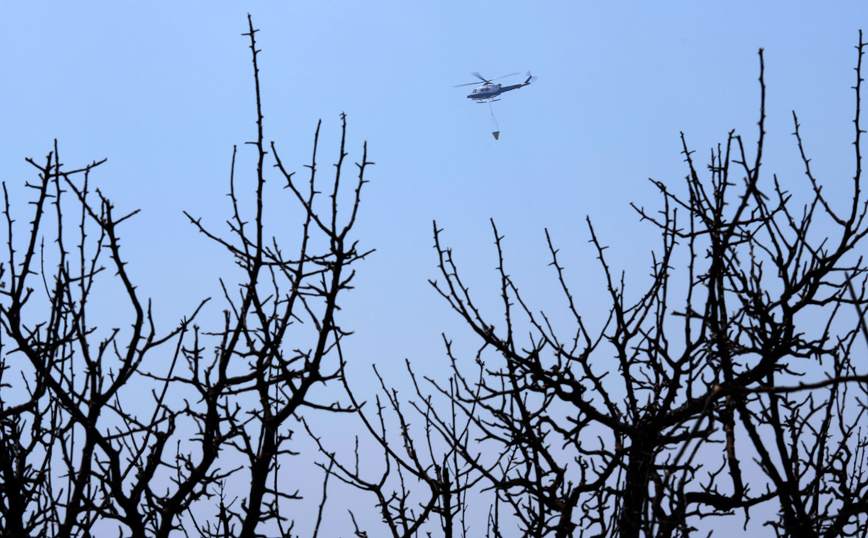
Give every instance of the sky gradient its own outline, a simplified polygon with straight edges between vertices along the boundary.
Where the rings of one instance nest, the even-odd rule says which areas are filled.
[[[807,187],[792,128],[795,109],[816,175],[832,194],[852,178],[855,44],[868,19],[865,2],[521,2],[509,0],[495,3],[352,1],[126,3],[3,3],[0,7],[0,68],[4,79],[0,114],[0,176],[19,202],[13,209],[22,224],[27,218],[23,183],[35,175],[25,156],[41,160],[58,140],[62,162],[72,167],[107,158],[92,179],[120,210],[142,210],[122,232],[131,273],[145,295],[153,297],[156,318],[166,329],[192,310],[201,298],[220,295],[218,278],[233,272],[232,262],[188,224],[184,210],[223,232],[230,209],[226,196],[233,145],[238,145],[238,184],[254,176],[255,116],[246,13],[252,14],[258,40],[266,141],[274,140],[285,166],[304,175],[318,119],[323,119],[318,162],[325,181],[337,157],[341,113],[347,113],[349,161],[360,161],[365,140],[370,162],[357,232],[362,249],[377,249],[362,265],[342,313],[342,325],[357,333],[347,344],[358,379],[371,379],[371,363],[398,370],[407,357],[425,374],[447,375],[441,333],[460,340],[470,336],[426,281],[437,277],[431,222],[437,220],[474,290],[496,304],[496,261],[490,219],[504,236],[509,271],[538,308],[562,309],[545,243],[545,228],[552,234],[582,305],[606,315],[601,276],[585,220],[590,217],[616,271],[626,270],[628,283],[644,283],[657,237],[629,205],[659,207],[660,199],[649,177],[679,187],[686,172],[680,137],[682,132],[700,165],[733,128],[744,137],[750,153],[756,140],[760,98],[758,49],[764,48],[767,93],[765,167],[795,189]],[[493,105],[501,139],[491,137],[491,109],[466,98],[474,70],[488,77],[530,70],[538,78],[532,85],[506,94]],[[275,229],[285,225],[278,173],[269,171]],[[218,318],[223,306],[215,303],[203,318]],[[405,388],[407,379],[394,370],[391,382]]]

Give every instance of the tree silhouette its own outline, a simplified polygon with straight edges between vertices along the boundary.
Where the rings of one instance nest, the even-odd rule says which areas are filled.
[[[754,507],[776,506],[777,514],[766,522],[780,536],[862,536],[868,528],[868,482],[865,477],[868,440],[863,429],[868,376],[859,368],[861,322],[864,331],[866,268],[862,256],[868,207],[862,185],[860,116],[864,44],[860,34],[856,72],[855,167],[849,202],[840,208],[828,200],[813,173],[794,113],[795,135],[802,157],[811,200],[800,207],[776,176],[761,174],[765,134],[765,83],[760,49],[760,130],[751,156],[742,137],[733,132],[712,153],[706,179],[699,170],[683,133],[682,144],[688,171],[684,192],[654,180],[663,197],[662,209],[653,212],[634,205],[640,217],[658,229],[662,244],[653,255],[649,282],[639,291],[627,292],[627,278],[610,267],[604,243],[588,219],[588,229],[608,290],[609,304],[602,329],[594,331],[585,320],[602,315],[599,306],[577,302],[556,245],[546,231],[552,265],[573,327],[569,333],[555,330],[550,315],[531,306],[507,270],[504,239],[493,222],[501,312],[482,311],[435,222],[434,237],[441,277],[431,283],[479,339],[480,348],[470,368],[446,341],[453,374],[450,387],[433,386],[474,426],[472,435],[453,435],[444,421],[432,419],[451,447],[497,494],[497,504],[509,507],[524,536],[688,536],[701,519],[742,513],[745,526]],[[515,535],[495,525],[490,535]]]
[[[42,164],[30,161],[38,170],[30,229],[23,235],[14,224],[9,196],[4,197],[9,249],[2,270],[2,340],[0,418],[0,477],[0,524],[4,536],[88,536],[113,532],[136,537],[197,533],[202,536],[257,536],[267,524],[289,536],[284,504],[298,495],[277,485],[280,461],[291,456],[289,418],[307,413],[346,412],[339,403],[312,398],[311,388],[339,381],[343,368],[337,350],[344,334],[336,315],[339,299],[351,286],[354,264],[366,256],[352,237],[368,160],[363,152],[349,212],[338,211],[346,123],[328,203],[321,204],[316,182],[317,128],[309,179],[301,182],[285,169],[274,144],[269,145],[275,164],[302,217],[299,239],[291,252],[267,234],[265,223],[265,163],[269,151],[264,138],[255,34],[252,19],[248,19],[257,109],[255,211],[246,216],[236,195],[234,151],[230,181],[231,214],[227,238],[211,231],[201,220],[188,215],[194,226],[228,253],[244,275],[237,284],[221,281],[225,304],[223,325],[206,331],[194,322],[206,300],[165,335],[156,331],[150,304],[140,297],[127,269],[120,246],[120,226],[136,212],[118,217],[109,198],[89,187],[90,176],[102,161],[77,170],[65,170],[55,147]],[[121,290],[112,296],[115,319],[128,310],[132,315],[107,331],[93,324],[93,295],[113,272]],[[160,353],[171,358],[165,371],[152,371],[145,360]],[[204,500],[216,517],[203,520],[193,505]],[[23,376],[24,390],[11,391],[10,373]],[[227,495],[225,484],[242,474],[246,476]],[[241,457],[246,465],[226,466]]]

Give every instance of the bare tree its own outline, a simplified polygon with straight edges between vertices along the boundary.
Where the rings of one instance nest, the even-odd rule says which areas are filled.
[[[503,239],[493,222],[502,310],[495,315],[478,306],[435,222],[434,234],[441,278],[431,283],[480,340],[475,367],[468,368],[447,340],[447,353],[453,368],[452,389],[433,384],[445,399],[460,407],[473,427],[473,437],[450,435],[445,422],[434,419],[454,450],[498,493],[498,503],[509,507],[524,536],[688,536],[703,518],[743,514],[744,525],[758,510],[779,536],[864,536],[868,529],[868,483],[864,424],[868,376],[854,355],[863,356],[859,334],[866,297],[866,267],[860,254],[868,228],[865,218],[868,206],[862,186],[860,112],[864,44],[860,36],[856,69],[855,164],[850,201],[841,209],[828,200],[812,172],[794,113],[795,135],[802,154],[810,202],[798,207],[776,176],[760,175],[765,137],[765,87],[760,49],[760,130],[751,156],[741,136],[730,132],[725,143],[712,151],[707,180],[701,176],[683,133],[682,140],[688,171],[683,195],[662,181],[653,181],[663,195],[663,208],[654,213],[635,206],[639,215],[659,230],[662,244],[652,257],[650,282],[639,292],[627,293],[627,278],[610,268],[604,243],[587,220],[610,300],[601,330],[590,329],[585,319],[601,315],[597,307],[576,301],[557,247],[546,231],[551,260],[573,328],[567,335],[557,330],[549,314],[534,309],[507,271]]]
[[[291,252],[265,230],[266,164],[269,148],[265,143],[255,33],[249,18],[257,115],[255,209],[248,215],[236,195],[234,151],[230,179],[231,214],[228,237],[223,237],[189,214],[192,225],[227,251],[244,276],[237,284],[221,281],[226,307],[222,326],[206,332],[194,322],[207,300],[165,334],[157,333],[149,302],[141,297],[121,253],[119,229],[136,211],[118,217],[113,204],[102,192],[90,188],[90,177],[101,161],[78,170],[64,169],[55,147],[42,164],[30,160],[39,173],[28,231],[14,226],[13,205],[4,187],[8,250],[0,269],[2,356],[0,360],[0,532],[5,536],[88,536],[110,532],[133,537],[183,535],[253,537],[267,528],[289,537],[293,526],[284,504],[297,496],[291,480],[278,476],[281,461],[291,456],[289,418],[303,414],[347,411],[339,402],[314,400],[311,388],[340,381],[343,369],[335,348],[347,333],[338,320],[338,300],[351,286],[354,265],[366,256],[352,236],[368,161],[364,151],[347,211],[339,211],[346,128],[345,118],[335,177],[326,201],[321,203],[316,178],[317,127],[309,179],[300,183],[284,166],[273,143],[269,146],[278,171],[302,220]],[[95,290],[113,286],[111,329],[99,324]],[[168,359],[166,370],[156,371],[142,365],[157,354]],[[203,510],[216,516],[202,520]],[[247,465],[236,465],[239,455]]]
[[[345,389],[371,440],[382,449],[382,470],[375,472],[372,468],[360,466],[359,437],[356,438],[351,463],[342,460],[336,451],[330,449],[305,421],[305,426],[328,462],[320,465],[328,475],[372,496],[390,536],[394,538],[413,538],[425,532],[430,536],[434,527],[445,538],[467,536],[470,529],[467,512],[470,507],[469,496],[474,494],[481,477],[473,475],[473,467],[465,462],[456,448],[443,439],[459,439],[468,442],[470,421],[461,418],[459,409],[454,405],[440,411],[432,407],[430,396],[425,396],[407,360],[407,367],[417,395],[424,402],[404,404],[395,389],[388,388],[382,376],[374,366],[383,396],[375,396],[373,416],[365,410],[365,402],[360,402],[344,376]],[[349,512],[357,536],[367,536],[368,532],[357,521],[351,508]],[[414,417],[421,419],[424,435],[420,436],[412,427]],[[399,434],[391,433],[387,425],[391,416]]]

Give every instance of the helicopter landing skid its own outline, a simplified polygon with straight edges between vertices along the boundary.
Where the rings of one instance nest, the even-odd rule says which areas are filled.
[[[482,104],[496,102],[502,100],[498,98],[499,99],[482,100],[476,101],[477,103]]]

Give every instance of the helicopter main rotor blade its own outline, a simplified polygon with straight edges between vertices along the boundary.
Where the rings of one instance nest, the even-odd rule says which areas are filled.
[[[494,80],[496,80],[520,74],[519,72],[513,73],[492,79],[485,79],[481,74],[477,72],[470,73],[481,81],[486,84],[490,84]],[[472,83],[460,84],[452,87],[458,87],[474,85],[478,85],[478,82],[470,82]]]
[[[518,72],[517,72],[502,76],[490,80],[499,80],[499,79],[517,75],[521,73]]]

